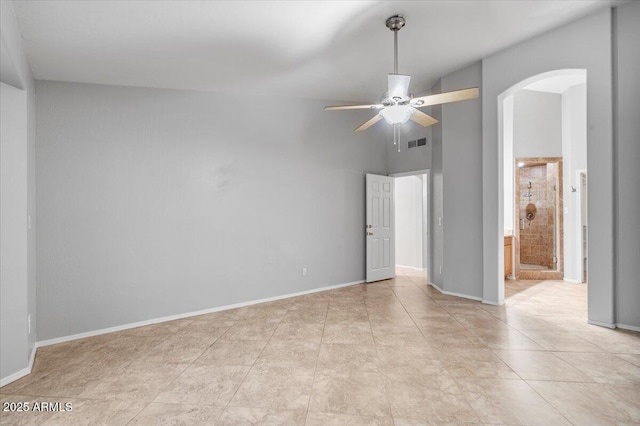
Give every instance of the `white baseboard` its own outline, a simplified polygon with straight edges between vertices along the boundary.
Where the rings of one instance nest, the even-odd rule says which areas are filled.
[[[496,306],[500,306],[504,305],[504,301],[503,303],[499,303],[495,301],[485,300],[487,299],[482,299],[482,303],[485,304]]]
[[[443,290],[435,284],[431,282],[430,282],[427,284],[433,287],[439,291],[439,292],[444,294]]]
[[[29,359],[29,363],[27,367],[12,374],[4,378],[0,379],[0,388],[21,378],[31,373],[33,366],[38,345],[39,344],[35,343],[31,351]]]
[[[614,323],[607,323],[599,321],[593,320],[588,319],[587,322],[588,324],[595,325],[612,329],[616,328],[616,324]]]
[[[568,278],[567,277],[563,277],[563,281],[579,284],[582,284],[582,281]]]
[[[427,268],[423,268],[411,266],[403,265],[396,264],[396,267],[404,268],[413,270],[420,271],[422,272],[427,270]]]
[[[640,332],[640,327],[636,326],[632,326],[619,323],[615,323],[616,327],[622,329],[627,330]]]
[[[41,347],[104,334],[165,322],[197,316],[217,312],[274,301],[325,291],[341,288],[358,284],[365,283],[364,279],[352,282],[323,287],[319,288],[272,297],[207,309],[168,316],[132,323],[101,329],[46,340],[38,342],[36,346]]]
[[[627,330],[640,332],[640,327],[636,326],[633,326],[620,323],[608,323],[592,320],[591,320],[586,321],[590,324],[607,328],[613,329],[617,328]]]
[[[482,301],[482,298],[473,296],[466,295],[464,294],[446,291],[442,289],[436,285],[430,282],[429,285],[433,287],[439,291],[440,293],[451,296],[463,298],[478,301]]]

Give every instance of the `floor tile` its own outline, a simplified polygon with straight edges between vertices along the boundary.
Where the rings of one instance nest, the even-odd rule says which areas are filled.
[[[586,382],[592,382],[591,378],[575,368],[574,364],[565,362],[562,357],[556,356],[553,352],[539,351],[505,350],[496,350],[496,354],[523,379]]]
[[[442,363],[442,367],[446,374],[453,377],[501,378],[504,379],[517,379],[520,377],[510,367],[493,352],[487,349],[469,349],[462,351],[451,351],[443,352]]]
[[[336,343],[322,343],[320,350],[317,367],[318,370],[330,370],[328,369],[348,371],[355,370],[366,372],[380,372],[380,363],[375,346],[371,345],[346,344]]]
[[[268,323],[245,323],[241,322],[230,328],[221,338],[223,340],[269,340],[273,334],[278,324]]]
[[[423,344],[427,344],[423,336],[419,329],[415,326],[404,327],[384,326],[372,326],[372,331],[376,345],[397,345],[410,344],[414,345]]]
[[[281,323],[274,332],[273,337],[274,340],[296,340],[317,342],[321,342],[324,326],[324,324],[285,323]]]
[[[112,376],[102,379],[93,387],[89,387],[78,396],[83,398],[96,399],[139,400],[151,401],[156,396],[187,368],[188,364],[158,363],[142,362],[136,361],[125,368],[120,370]]]
[[[169,336],[164,342],[142,354],[139,359],[143,361],[151,362],[182,363],[190,363],[202,355],[207,348],[213,344],[216,338],[207,338],[191,336],[178,335]]]
[[[636,366],[640,367],[640,354],[616,354],[616,358],[617,357],[626,361]]]
[[[258,362],[286,365],[299,366],[306,366],[315,367],[320,349],[320,343],[311,341],[301,341],[277,340],[273,339],[267,344],[259,358]]]
[[[581,338],[572,333],[554,330],[555,331],[543,330],[525,330],[521,332],[535,342],[547,350],[554,351],[585,352],[604,352],[604,349],[597,346],[584,339]]]
[[[505,291],[508,296],[505,306],[494,306],[442,294],[426,284],[423,272],[398,270],[397,279],[358,285],[75,340],[38,349],[32,373],[0,389],[0,400],[73,402],[74,412],[28,413],[31,417],[2,413],[0,424],[135,424],[372,424],[418,425],[501,424],[640,424],[640,333],[607,329],[586,323],[586,286],[559,281],[507,282]]]
[[[387,376],[387,393],[391,407],[392,416],[407,419],[462,423],[467,422],[478,422],[479,419],[452,378],[443,376],[405,375],[396,374]]]
[[[215,425],[233,426],[240,425],[270,425],[277,426],[284,425],[288,426],[305,425],[305,410],[300,410],[296,411],[290,410],[279,410],[260,408],[232,407],[228,407]]]
[[[354,426],[393,426],[394,424],[392,417],[380,417],[362,416],[337,413],[324,413],[310,412],[307,414],[306,425],[309,426],[341,426],[345,425]]]
[[[312,324],[320,324],[324,323],[327,315],[327,309],[323,307],[319,309],[305,309],[289,310],[282,320],[282,322],[289,323]]]
[[[592,383],[581,383],[538,381],[528,381],[535,391],[548,401],[563,415],[574,424],[591,425],[631,424],[640,422],[640,411],[637,406],[640,400],[640,387],[623,385],[611,385]]]
[[[389,404],[387,399],[383,377],[377,373],[354,371],[331,371],[326,373],[321,371],[316,373],[309,410],[313,412],[328,412],[359,415],[364,416],[390,416]]]
[[[464,379],[456,379],[456,383],[467,400],[483,423],[497,424],[532,425],[567,425],[571,424],[525,382],[521,380],[497,379]]]
[[[260,354],[266,345],[268,341],[258,340],[218,340],[204,352],[193,363],[197,364],[224,365],[232,365],[249,366],[253,365]]]
[[[148,403],[141,401],[111,400],[98,400],[74,399],[69,401],[73,404],[71,411],[57,412],[41,424],[44,426],[51,426],[58,425],[62,426],[77,425],[85,425],[89,426],[98,425],[124,425],[129,423]]]
[[[161,426],[188,425],[213,425],[223,412],[224,407],[219,406],[197,405],[171,404],[169,403],[151,403],[134,418],[127,426],[146,426],[150,425]]]
[[[247,374],[250,368],[242,366],[190,365],[183,373],[155,398],[154,402],[158,402],[197,405],[226,405],[233,396]]]
[[[443,364],[443,357],[442,352],[435,348],[425,345],[414,345],[409,344],[396,346],[388,345],[383,345],[377,346],[377,350],[380,366],[380,371],[385,373],[435,375],[447,374]]]
[[[251,370],[231,401],[229,405],[240,407],[256,407],[276,409],[305,410],[309,402],[314,376],[312,372],[284,368],[279,371],[273,369],[266,371]]]
[[[562,359],[567,363],[587,376],[597,383],[622,384],[633,384],[640,385],[640,366],[624,361],[618,356],[610,354],[593,353],[560,352],[555,355]],[[559,381],[559,379],[554,380]]]
[[[350,324],[325,324],[322,340],[323,343],[334,343],[353,344],[372,345],[374,342],[371,327],[368,322],[366,323]]]
[[[597,332],[592,331],[586,332],[575,331],[575,335],[592,343],[607,352],[617,353],[640,354],[640,332],[635,332],[617,329],[614,330],[604,329],[605,331],[600,330]]]
[[[504,349],[537,350],[544,350],[544,347],[520,331],[513,329],[509,329],[505,330],[501,329],[490,329],[484,330],[474,329],[472,332],[488,345],[488,347],[495,350]]]

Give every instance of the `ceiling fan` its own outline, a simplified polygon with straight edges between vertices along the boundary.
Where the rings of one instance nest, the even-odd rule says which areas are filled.
[[[394,74],[388,74],[388,90],[384,95],[379,103],[360,105],[326,106],[324,110],[342,110],[365,109],[379,110],[378,114],[358,127],[353,131],[361,131],[367,129],[382,119],[394,126],[394,144],[398,144],[399,126],[409,120],[413,121],[425,127],[435,124],[437,120],[417,109],[422,107],[478,98],[479,92],[477,87],[419,97],[415,97],[408,92],[411,76],[398,73],[398,31],[404,27],[406,22],[403,16],[396,15],[386,19],[386,25],[394,34]]]

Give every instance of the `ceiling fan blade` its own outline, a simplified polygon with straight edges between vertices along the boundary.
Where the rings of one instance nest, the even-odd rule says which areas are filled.
[[[417,107],[422,107],[466,100],[478,98],[479,94],[479,90],[477,87],[471,88],[431,95],[424,96],[411,99],[410,106]]]
[[[354,105],[332,106],[328,106],[324,107],[324,110],[344,110],[365,109],[378,109],[383,108],[383,104],[369,104],[367,105]]]
[[[410,119],[415,122],[423,126],[423,127],[427,127],[437,123],[439,121],[434,118],[418,110],[415,110],[413,114],[411,115]]]
[[[367,121],[354,130],[355,131],[360,131],[368,129],[370,127],[382,119],[382,115],[378,114],[377,115]]]
[[[402,99],[407,97],[411,76],[407,75],[397,74],[388,74],[388,97],[391,99],[397,97]]]

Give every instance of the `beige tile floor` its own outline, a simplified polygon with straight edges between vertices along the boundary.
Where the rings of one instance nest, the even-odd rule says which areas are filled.
[[[640,334],[591,326],[586,323],[586,286],[558,281],[507,282],[507,305],[498,307],[440,294],[418,273],[404,270],[393,280],[355,286],[99,336],[38,349],[33,374],[0,389],[1,401],[73,402],[72,412],[0,413],[1,424],[86,425],[264,424],[319,425],[399,425],[475,423],[564,425],[628,424],[640,422]]]

